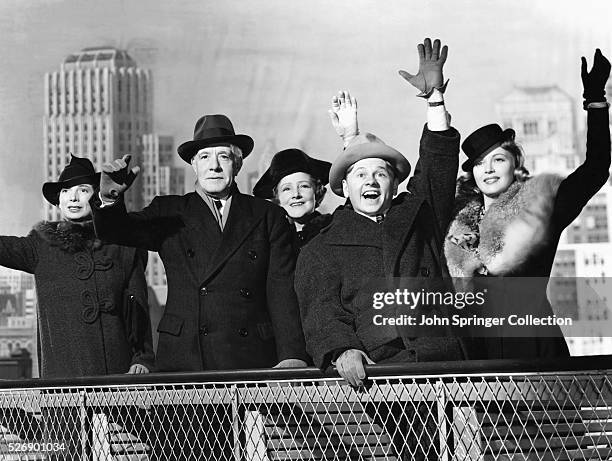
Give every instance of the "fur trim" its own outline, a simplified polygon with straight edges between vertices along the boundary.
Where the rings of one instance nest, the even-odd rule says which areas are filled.
[[[72,254],[77,252],[100,248],[102,243],[96,238],[92,220],[81,223],[76,223],[68,221],[51,222],[43,221],[35,226],[34,230],[41,238],[52,246],[61,248],[62,250]]]
[[[451,223],[444,245],[444,249],[450,273],[452,277],[470,277],[474,275],[474,271],[484,264],[492,275],[504,275],[516,271],[535,253],[548,243],[549,229],[556,193],[563,178],[552,174],[542,174],[522,182],[516,182],[491,205],[479,223],[479,216],[483,205],[481,197],[471,200],[460,210]],[[477,232],[480,237],[477,249],[465,249],[451,242],[448,238],[469,232]]]

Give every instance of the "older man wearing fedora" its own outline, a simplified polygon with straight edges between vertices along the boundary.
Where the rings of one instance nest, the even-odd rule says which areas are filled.
[[[235,178],[254,144],[249,136],[235,133],[231,122],[225,115],[205,115],[196,122],[193,139],[179,146],[178,154],[185,162],[190,163],[197,178],[195,191],[182,196],[157,197],[141,212],[127,213],[121,197],[138,172],[138,167],[129,169],[129,158],[118,159],[104,166],[100,190],[103,205],[94,212],[97,234],[105,240],[159,252],[167,272],[168,284],[168,299],[164,314],[158,326],[159,338],[157,354],[157,366],[160,371],[179,371],[254,368],[304,365],[306,358],[297,302],[293,288],[294,255],[289,224],[278,207],[264,200],[240,193],[236,187]]]
[[[295,258],[290,227],[282,209],[265,200],[240,193],[234,180],[254,145],[250,136],[236,133],[229,118],[223,115],[205,115],[196,122],[193,139],[179,146],[178,155],[192,167],[197,179],[194,191],[183,196],[162,196],[154,198],[150,205],[140,212],[127,213],[121,197],[138,172],[138,166],[130,169],[127,155],[104,166],[100,189],[103,205],[94,211],[97,234],[106,240],[159,252],[165,267],[168,281],[168,301],[158,327],[157,369],[161,371],[186,371],[305,366],[307,358],[293,281]],[[219,426],[206,435],[192,427],[184,434],[193,450],[186,454],[179,439],[174,440],[169,429],[167,438],[153,442],[160,459],[183,459],[192,456],[218,458],[231,453],[231,444],[222,434],[231,434],[231,420],[223,405],[206,405],[206,418],[213,418]],[[201,408],[169,408],[163,410],[161,425],[179,430],[183,419],[194,419]]]
[[[296,290],[300,304],[307,347],[317,366],[323,369],[335,364],[340,375],[354,386],[361,386],[365,377],[364,363],[460,360],[464,358],[462,343],[448,331],[448,336],[420,337],[406,329],[373,325],[372,298],[365,297],[363,288],[376,279],[416,277],[423,279],[438,279],[447,274],[442,256],[443,232],[450,218],[458,167],[459,133],[449,126],[442,91],[442,66],[446,57],[446,46],[440,53],[440,43],[427,40],[419,48],[421,63],[418,75],[405,77],[428,97],[428,119],[420,143],[420,157],[406,192],[395,197],[399,184],[409,176],[411,166],[404,156],[372,133],[347,133],[347,127],[356,125],[356,104],[349,94],[343,93],[332,102],[332,118],[339,134],[345,135],[346,148],[332,164],[329,176],[331,191],[348,199],[347,204],[334,213],[332,222],[300,252],[296,270]],[[425,405],[410,406],[412,401],[394,405],[375,405],[365,409],[390,433],[397,451],[410,459],[437,459],[434,447],[426,441],[435,439],[435,428],[427,414],[433,410]],[[410,419],[425,423],[414,425]]]

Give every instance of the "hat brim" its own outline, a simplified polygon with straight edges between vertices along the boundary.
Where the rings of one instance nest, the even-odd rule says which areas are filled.
[[[92,175],[87,175],[75,177],[65,181],[57,182],[47,182],[43,184],[42,191],[44,198],[50,203],[56,207],[59,203],[59,192],[63,189],[72,187],[81,184],[90,184],[95,187],[99,187],[101,173],[98,172]]]
[[[246,158],[251,152],[254,146],[254,142],[252,138],[246,135],[231,135],[225,136],[213,137],[205,139],[188,141],[180,145],[177,150],[178,154],[185,162],[190,163],[194,155],[201,149],[215,144],[224,143],[232,144],[240,148],[243,154],[243,158]]]
[[[499,141],[490,146],[482,153],[476,157],[470,158],[463,163],[461,167],[464,172],[471,172],[473,168],[475,162],[482,158],[495,149],[500,146],[504,142],[514,140],[516,134],[514,130],[510,128],[504,130],[501,134]]]
[[[402,182],[409,176],[411,170],[411,166],[407,159],[398,151],[385,144],[377,143],[364,143],[346,149],[332,164],[329,174],[329,182],[331,190],[340,197],[344,197],[342,185],[342,181],[345,177],[346,171],[353,164],[360,160],[368,158],[379,158],[387,161],[393,166],[397,173],[398,184]]]
[[[306,173],[319,180],[324,186],[328,183],[331,164],[328,162],[316,159],[309,157],[309,171],[301,165],[297,165],[293,168],[287,169],[279,180],[275,181],[272,173],[271,166],[267,169],[255,185],[253,189],[253,195],[257,197],[269,199],[273,198],[274,194],[273,190],[283,178],[291,174],[302,172]]]

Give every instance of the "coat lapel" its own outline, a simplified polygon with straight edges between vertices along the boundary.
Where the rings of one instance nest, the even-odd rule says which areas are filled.
[[[188,243],[190,247],[186,251],[194,251],[194,271],[197,279],[201,278],[211,264],[211,260],[210,256],[216,253],[221,243],[222,237],[221,230],[211,211],[206,204],[197,193],[191,193],[184,214],[182,217],[188,231],[187,233]]]
[[[220,243],[217,247],[203,276],[203,282],[207,280],[223,265],[248,237],[252,230],[256,227],[263,217],[263,215],[256,215],[250,202],[249,197],[237,192],[232,197],[227,222],[223,231]],[[220,229],[217,223],[213,222],[217,229]],[[208,212],[213,220],[212,213]]]

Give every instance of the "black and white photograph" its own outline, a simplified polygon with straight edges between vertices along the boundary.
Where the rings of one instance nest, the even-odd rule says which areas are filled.
[[[78,460],[351,461],[612,459],[612,199],[610,122],[612,39],[611,1],[357,0],[321,1],[3,0],[0,9],[0,460]]]

